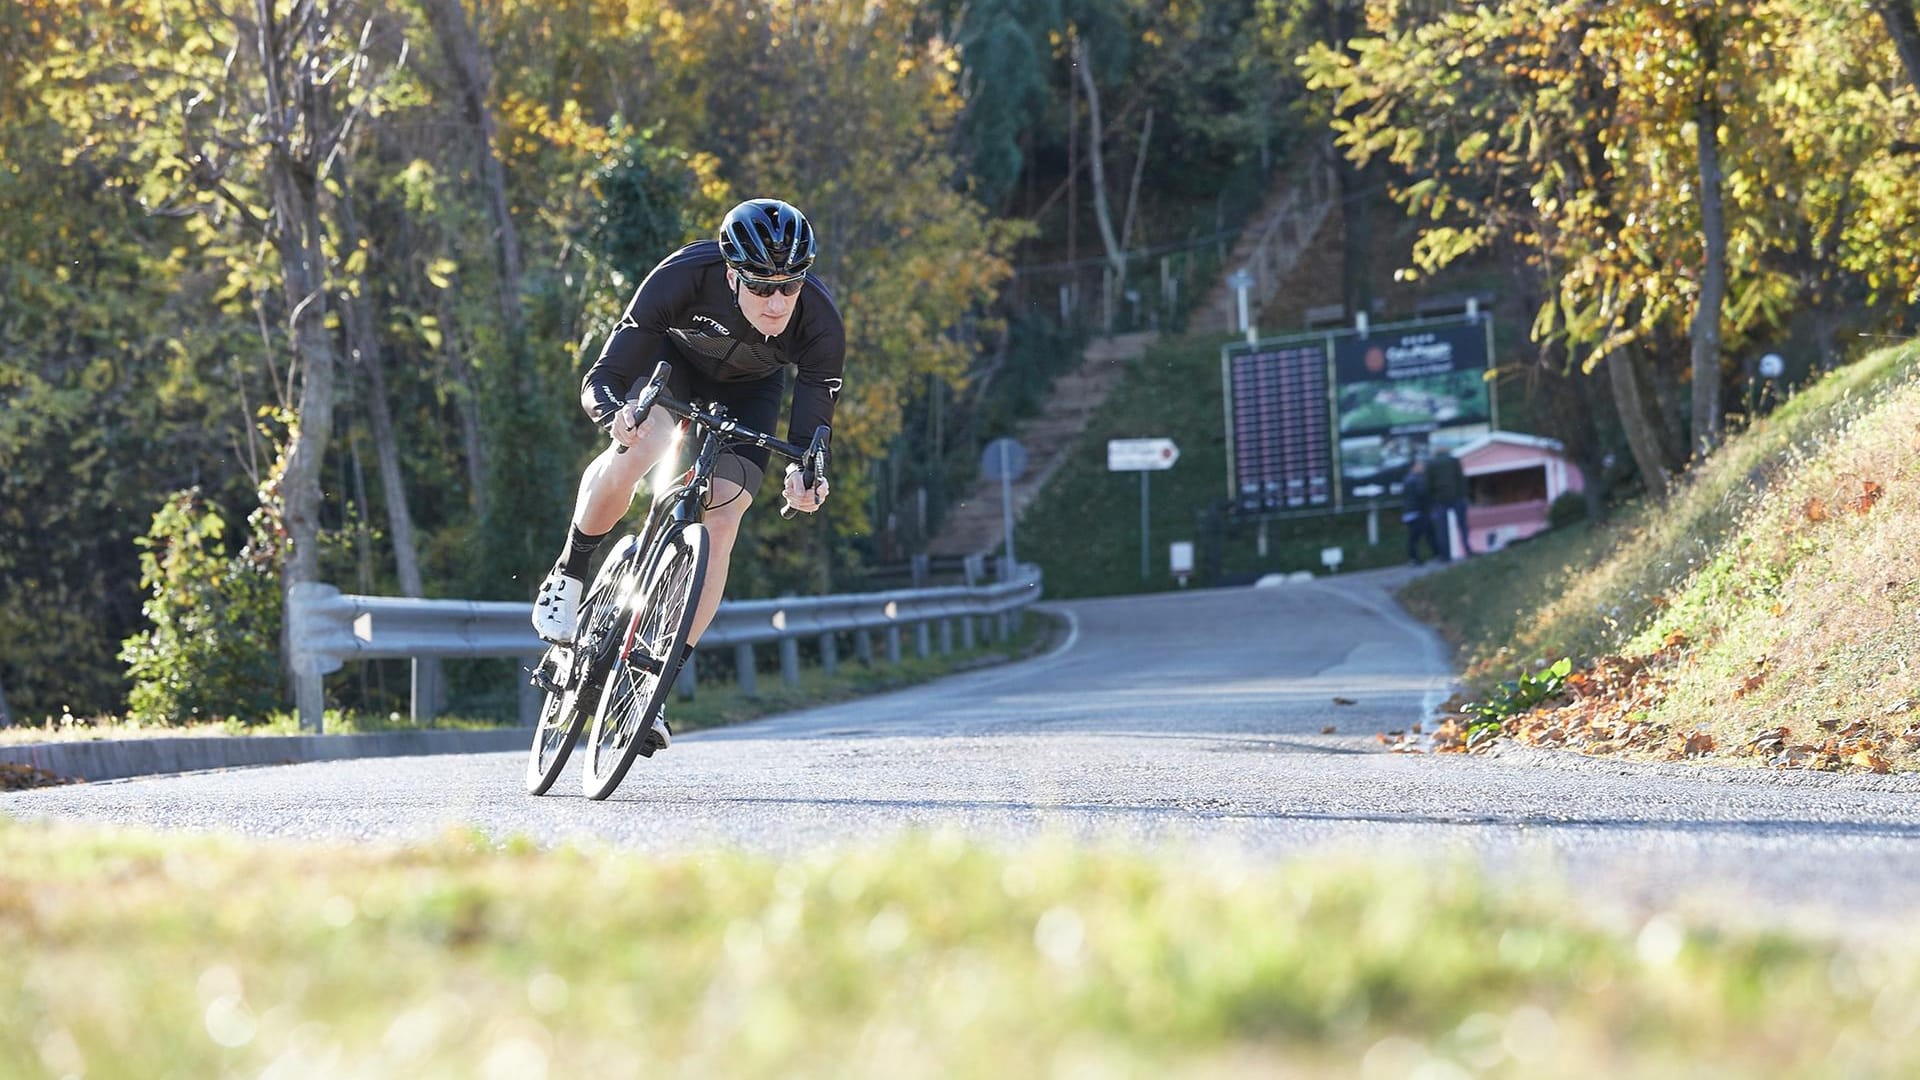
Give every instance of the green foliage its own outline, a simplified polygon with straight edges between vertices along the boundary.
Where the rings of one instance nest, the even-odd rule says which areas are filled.
[[[133,682],[126,714],[133,723],[175,723],[263,719],[277,703],[281,685],[277,661],[282,611],[279,587],[280,546],[261,510],[249,518],[250,540],[237,554],[229,555],[224,546],[225,519],[195,488],[173,494],[154,515],[148,534],[134,542],[141,550],[141,586],[151,594],[142,609],[152,628],[125,640],[120,654]]]
[[[1588,512],[1587,500],[1583,492],[1568,491],[1564,492],[1553,500],[1548,509],[1548,526],[1554,530],[1586,520]]]
[[[666,253],[673,251],[701,231],[688,217],[688,202],[696,180],[683,155],[656,144],[652,131],[642,131],[623,140],[594,175],[602,200],[590,239],[607,264],[629,281],[638,283]]]
[[[1510,717],[1518,716],[1555,697],[1563,690],[1572,669],[1572,659],[1563,657],[1551,665],[1532,672],[1524,672],[1514,679],[1498,684],[1488,699],[1462,705],[1462,712],[1477,718],[1466,726],[1469,746],[1498,732],[1501,722]]]

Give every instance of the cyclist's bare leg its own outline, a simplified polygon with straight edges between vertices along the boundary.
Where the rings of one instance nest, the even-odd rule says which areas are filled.
[[[618,453],[618,445],[611,442],[587,468],[582,477],[572,520],[582,533],[591,536],[606,534],[615,528],[631,506],[636,487],[650,467],[671,449],[674,429],[671,416],[656,408],[652,413],[652,422],[639,441],[624,453]]]
[[[712,506],[705,514],[703,520],[709,535],[709,552],[705,583],[699,599],[689,641],[697,642],[713,619],[723,595],[730,562],[730,554],[738,535],[741,520],[753,497],[733,480],[717,476],[712,479]]]

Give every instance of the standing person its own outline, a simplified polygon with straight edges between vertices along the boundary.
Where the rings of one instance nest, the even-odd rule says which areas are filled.
[[[755,430],[771,431],[778,418],[786,364],[797,368],[786,439],[806,443],[818,426],[829,424],[841,389],[846,337],[840,313],[825,286],[809,272],[818,254],[814,230],[801,212],[779,199],[755,199],[740,203],[725,216],[716,239],[696,242],[668,256],[643,280],[583,381],[580,401],[590,419],[607,429],[612,441],[584,471],[565,545],[540,586],[531,620],[541,639],[568,644],[574,636],[591,556],[625,515],[646,472],[673,448],[674,418],[658,407],[642,418],[625,398],[631,386],[647,377],[660,360],[672,365],[666,391],[681,402],[708,401],[724,405],[733,419]],[[711,543],[707,576],[686,648],[688,654],[711,622],[721,599],[740,522],[761,484],[770,453],[765,447],[734,445],[719,459],[704,521]],[[799,511],[816,512],[830,492],[824,478],[811,490],[803,486],[798,465],[788,465],[781,496]],[[655,746],[667,746],[671,735],[662,716],[653,730]]]
[[[1468,500],[1467,484],[1461,464],[1452,454],[1442,449],[1434,452],[1429,458],[1427,470],[1436,530],[1444,545],[1453,557],[1463,557],[1473,554],[1467,520]],[[1461,550],[1452,551],[1452,527],[1458,527]]]
[[[1427,461],[1422,457],[1416,457],[1402,485],[1403,507],[1402,518],[1407,530],[1407,547],[1409,564],[1421,565],[1426,560],[1419,554],[1419,542],[1424,539],[1429,550],[1443,561],[1448,561],[1448,556],[1434,532],[1434,518]]]

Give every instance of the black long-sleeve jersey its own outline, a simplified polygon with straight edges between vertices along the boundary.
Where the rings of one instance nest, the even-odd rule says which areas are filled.
[[[790,362],[797,370],[786,440],[804,445],[819,425],[830,424],[841,386],[845,354],[845,327],[830,292],[810,273],[795,300],[797,307],[784,333],[770,339],[752,327],[726,283],[726,265],[716,241],[706,240],[686,246],[660,262],[641,284],[583,380],[581,402],[589,417],[599,422],[620,406],[634,383],[646,377],[660,360],[687,365],[712,380],[731,382],[763,379]]]

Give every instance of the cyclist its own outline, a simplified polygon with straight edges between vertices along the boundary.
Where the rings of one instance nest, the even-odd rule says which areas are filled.
[[[675,419],[658,407],[642,418],[625,398],[631,385],[647,377],[662,359],[673,368],[666,391],[680,401],[717,402],[745,427],[771,432],[784,390],[784,365],[797,368],[786,438],[804,444],[819,425],[829,424],[841,389],[845,350],[844,325],[831,295],[810,270],[817,256],[816,234],[804,215],[784,201],[763,198],[742,202],[725,216],[716,239],[696,242],[668,256],[645,277],[582,383],[581,402],[589,418],[609,431],[612,441],[585,470],[561,556],[540,585],[531,622],[543,640],[565,644],[574,637],[590,557],[625,515],[646,472],[672,449]],[[764,448],[736,444],[717,463],[705,521],[711,540],[708,572],[682,663],[708,626],[720,602],[741,518],[761,484],[770,453]],[[788,465],[782,492],[785,501],[799,511],[816,512],[829,493],[825,479],[808,491],[796,465]],[[671,737],[662,717],[653,734],[657,745],[665,746]]]

